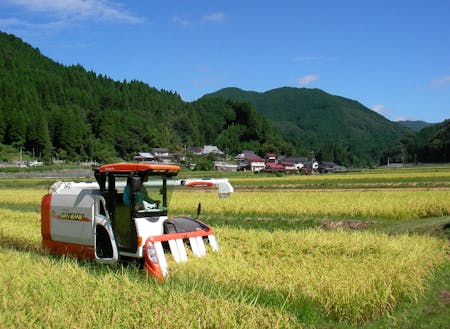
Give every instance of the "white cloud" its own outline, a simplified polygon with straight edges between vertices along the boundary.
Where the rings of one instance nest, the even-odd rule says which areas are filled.
[[[181,17],[176,16],[172,18],[172,20],[173,22],[184,27],[188,27],[192,25],[192,22],[188,20]]]
[[[67,26],[69,22],[60,20],[58,21],[53,21],[45,23],[40,23],[36,24],[25,20],[21,20],[16,18],[11,18],[1,19],[0,17],[0,28],[7,30],[11,29],[15,29],[38,30],[50,30]]]
[[[183,27],[188,27],[198,23],[201,20],[205,22],[213,22],[213,23],[217,22],[221,22],[225,20],[225,14],[220,12],[216,12],[218,13],[213,13],[206,15],[202,17],[201,18],[197,17],[193,20],[189,20],[183,17],[179,16],[174,16],[171,21]]]
[[[299,62],[308,63],[320,60],[322,58],[315,56],[297,56],[292,59],[293,62]]]
[[[125,23],[137,23],[142,22],[142,18],[128,12],[120,6],[114,5],[109,0],[6,0],[11,4],[20,7],[26,11],[42,13],[60,19],[74,20],[91,19],[99,21],[111,21]]]
[[[372,110],[382,115],[384,115],[388,114],[389,111],[388,111],[384,105],[380,104],[376,104],[371,107]]]
[[[213,13],[203,16],[203,18],[205,21],[214,22],[220,22],[225,20],[225,14],[221,12],[215,12],[217,13]]]
[[[306,75],[302,77],[297,79],[298,84],[302,87],[314,82],[320,79],[319,75],[311,74],[310,75]]]
[[[444,86],[450,84],[450,75],[437,79],[433,80],[432,79],[431,84],[434,86],[439,87]]]
[[[1,19],[0,17],[0,26],[7,27],[24,26],[33,27],[33,24],[30,23],[16,18],[11,18]]]

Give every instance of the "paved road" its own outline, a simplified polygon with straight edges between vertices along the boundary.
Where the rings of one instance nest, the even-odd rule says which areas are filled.
[[[0,178],[13,178],[28,177],[51,178],[69,178],[67,177],[78,178],[88,177],[92,178],[94,177],[92,169],[62,169],[60,170],[45,171],[21,172],[12,172],[14,173],[6,172],[0,172]]]

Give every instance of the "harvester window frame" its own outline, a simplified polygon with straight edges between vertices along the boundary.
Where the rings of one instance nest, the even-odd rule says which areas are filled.
[[[162,200],[160,200],[158,208],[152,209],[140,209],[134,211],[134,218],[152,218],[164,216],[168,216],[168,204],[167,181],[168,177],[172,177],[171,176],[160,174],[162,173],[146,172],[139,172],[138,176],[141,178],[142,186],[147,189],[147,192],[151,198],[155,198],[155,192],[158,193],[151,187],[145,186],[145,182],[150,180],[154,180],[162,183],[159,188],[159,194],[161,195]]]
[[[99,209],[98,214],[106,217],[106,212],[105,203],[103,202],[99,202]]]

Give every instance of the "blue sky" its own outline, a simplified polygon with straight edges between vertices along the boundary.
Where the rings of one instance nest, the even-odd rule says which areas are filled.
[[[354,99],[392,120],[406,119],[439,122],[450,117],[450,0],[409,1],[365,0],[266,1],[240,0],[182,0],[178,1],[122,0],[0,0],[0,30],[18,36],[50,58],[65,65],[81,64],[85,68],[121,81],[140,80],[153,87],[178,92],[185,101],[192,101],[208,93],[230,86],[261,92],[284,86],[318,88],[332,94]]]

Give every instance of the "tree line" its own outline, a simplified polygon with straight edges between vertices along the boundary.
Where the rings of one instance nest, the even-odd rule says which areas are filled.
[[[44,56],[40,52],[13,35],[0,33],[0,128],[0,143],[27,150],[48,162],[53,157],[75,161],[93,159],[103,162],[131,159],[138,151],[145,151],[155,147],[166,147],[173,151],[180,150],[185,146],[198,146],[212,144],[227,148],[230,153],[237,153],[248,147],[260,153],[281,150],[288,154],[293,152],[292,145],[286,142],[272,126],[269,121],[248,104],[218,99],[201,99],[191,103],[184,102],[178,94],[172,91],[158,90],[138,81],[115,81],[106,76],[85,70],[81,65],[65,66],[57,63]]]
[[[416,163],[420,162],[424,163],[437,162],[450,162],[450,119],[444,120],[444,122],[432,125],[422,129],[416,133],[412,133],[406,136],[399,141],[391,148],[383,154],[383,160],[385,164],[388,160],[392,162],[409,162]]]

